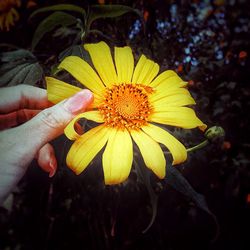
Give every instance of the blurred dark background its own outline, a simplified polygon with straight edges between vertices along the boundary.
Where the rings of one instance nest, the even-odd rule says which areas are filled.
[[[157,214],[154,223],[146,233],[142,233],[150,221],[152,210],[150,198],[146,186],[138,177],[137,172],[133,170],[127,182],[118,186],[104,186],[100,158],[96,159],[82,175],[76,177],[65,165],[65,156],[70,144],[63,136],[54,142],[59,162],[59,172],[50,180],[46,173],[42,172],[34,161],[20,184],[11,195],[4,206],[0,208],[0,249],[6,250],[85,249],[139,249],[171,250],[192,249],[227,250],[231,249],[244,250],[250,247],[249,227],[250,189],[250,171],[249,167],[250,155],[249,111],[250,105],[250,69],[249,59],[250,3],[246,0],[170,1],[166,0],[130,1],[121,0],[91,1],[40,1],[27,8],[28,1],[23,1],[18,10],[20,18],[10,30],[0,32],[1,50],[6,51],[15,48],[31,49],[31,42],[38,24],[49,14],[44,13],[33,19],[28,19],[31,13],[39,8],[58,3],[72,3],[87,9],[90,4],[121,4],[137,9],[142,13],[141,17],[131,12],[115,18],[99,19],[92,23],[92,28],[101,32],[93,32],[84,37],[83,42],[93,42],[104,40],[112,46],[122,46],[126,44],[132,47],[136,58],[143,52],[161,65],[161,71],[168,69],[175,70],[181,77],[189,82],[189,89],[197,102],[195,109],[198,115],[208,126],[219,125],[225,129],[226,134],[223,139],[189,155],[189,160],[178,168],[194,189],[205,197],[209,208],[217,219],[218,227],[212,216],[196,206],[192,200],[184,196],[168,184],[168,180],[161,182],[151,175],[152,186],[158,197]],[[63,36],[69,28],[60,32],[48,31],[32,51],[43,70],[43,75],[49,75],[64,53],[69,53],[68,49],[73,43],[76,47],[82,42],[74,38],[75,33]],[[199,130],[188,131],[176,130],[177,135],[181,133],[186,146],[193,146],[202,140]],[[42,78],[36,84],[44,88],[44,82]],[[218,234],[215,240],[216,229]]]

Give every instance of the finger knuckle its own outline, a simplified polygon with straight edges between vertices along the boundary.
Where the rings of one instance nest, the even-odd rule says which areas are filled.
[[[58,116],[56,116],[50,109],[46,109],[44,110],[40,113],[42,122],[49,127],[54,128],[56,128],[63,125],[62,121],[60,120]]]

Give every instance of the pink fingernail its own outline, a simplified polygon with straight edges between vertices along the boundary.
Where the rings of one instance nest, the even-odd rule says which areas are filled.
[[[93,100],[93,96],[92,92],[86,89],[83,90],[77,93],[73,96],[66,100],[65,104],[64,102],[64,107],[70,112],[74,114],[79,112],[80,111],[84,111],[87,107],[92,101]]]
[[[49,168],[48,173],[49,171],[49,176],[50,178],[54,176],[56,172],[57,168],[57,162],[56,161],[52,159],[49,164]]]

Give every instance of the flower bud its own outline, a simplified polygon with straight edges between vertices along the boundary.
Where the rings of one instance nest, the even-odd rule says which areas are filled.
[[[205,137],[209,140],[213,142],[217,141],[217,140],[221,139],[225,136],[225,132],[223,128],[219,126],[214,126],[210,128],[205,132]]]

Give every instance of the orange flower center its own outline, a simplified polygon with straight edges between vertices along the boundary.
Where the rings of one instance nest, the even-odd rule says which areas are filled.
[[[106,88],[105,99],[98,107],[98,108],[103,115],[106,126],[116,127],[124,129],[126,128],[131,129],[138,129],[147,123],[149,117],[152,112],[152,107],[148,100],[148,95],[152,93],[153,89],[150,87],[139,84],[123,84],[119,85],[115,85],[111,88]]]

